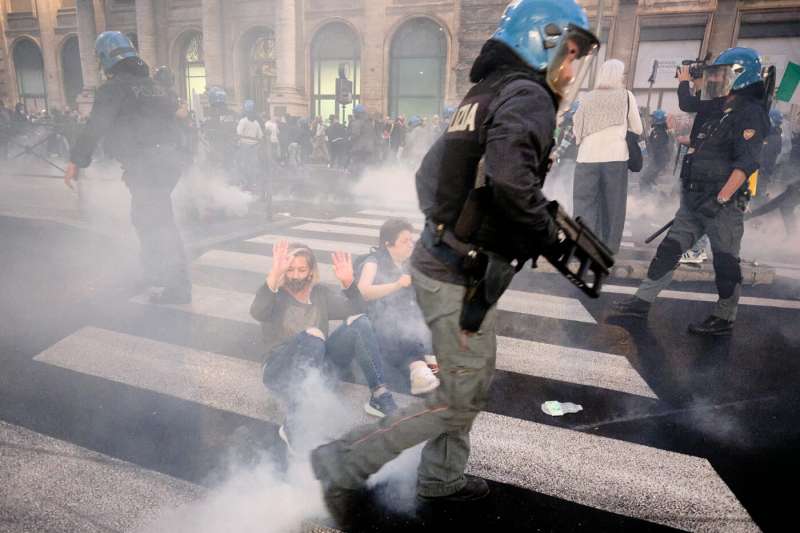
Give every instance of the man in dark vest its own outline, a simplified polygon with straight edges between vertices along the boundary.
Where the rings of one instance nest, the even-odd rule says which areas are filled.
[[[490,492],[485,480],[464,475],[470,451],[469,435],[475,416],[485,408],[496,361],[496,305],[488,306],[477,322],[467,310],[476,270],[487,274],[494,268],[507,271],[511,263],[537,256],[557,243],[557,229],[541,190],[549,165],[558,110],[567,110],[576,93],[590,58],[599,46],[583,9],[573,0],[518,0],[508,5],[497,31],[484,46],[471,71],[471,81],[476,83],[456,110],[449,125],[424,158],[416,176],[420,206],[426,217],[426,228],[412,255],[412,277],[418,301],[431,332],[442,384],[422,402],[374,424],[358,428],[311,452],[314,474],[321,481],[326,505],[338,523],[346,528],[357,521],[358,502],[367,478],[405,449],[426,441],[418,471],[417,497],[424,502],[467,502],[485,497]],[[481,258],[492,257],[489,266],[480,267]]]
[[[143,284],[164,289],[151,295],[152,303],[183,304],[191,302],[191,287],[182,239],[174,219],[171,196],[181,174],[183,160],[179,150],[180,139],[178,99],[170,88],[151,79],[148,66],[139,58],[129,39],[121,32],[107,31],[97,37],[96,52],[108,80],[98,89],[90,117],[71,151],[70,160],[63,180],[71,189],[80,169],[91,165],[93,151],[102,139],[105,151],[120,162],[124,170],[123,179],[131,194],[131,221],[140,238]]]
[[[682,165],[681,178],[681,203],[670,231],[660,245],[645,278],[633,298],[615,304],[615,309],[622,314],[645,318],[660,291],[668,286],[680,258],[703,234],[708,235],[713,253],[713,262],[719,299],[712,314],[703,321],[689,326],[690,333],[702,335],[730,335],[735,321],[742,280],[739,253],[743,235],[744,213],[748,202],[747,179],[759,169],[763,142],[769,128],[761,63],[757,51],[747,48],[733,48],[722,53],[712,64],[705,68],[701,100],[708,103],[724,97],[721,116],[709,119],[698,127]]]

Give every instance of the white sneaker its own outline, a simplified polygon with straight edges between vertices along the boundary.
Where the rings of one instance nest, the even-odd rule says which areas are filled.
[[[695,252],[693,250],[689,250],[683,254],[679,261],[682,264],[700,264],[706,261],[708,257],[705,251]]]
[[[440,385],[440,381],[433,373],[427,365],[425,366],[417,366],[410,371],[411,393],[414,395],[419,395],[428,393],[436,389]]]

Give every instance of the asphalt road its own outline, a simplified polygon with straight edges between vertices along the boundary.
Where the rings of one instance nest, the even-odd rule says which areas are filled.
[[[262,233],[200,249],[193,261],[194,301],[190,306],[154,307],[136,289],[136,249],[101,236],[51,222],[0,217],[3,266],[0,295],[0,531],[292,531],[302,519],[324,516],[318,490],[304,461],[288,458],[276,434],[282,409],[260,384],[261,331],[248,314],[249,305],[269,266],[272,240],[282,237],[308,242],[319,254],[325,279],[330,249],[367,250],[386,214],[378,211],[351,211],[323,220],[299,219]],[[407,454],[376,477],[371,494],[369,531],[432,531],[441,527],[504,531],[654,531],[671,528],[708,531],[780,531],[794,516],[792,485],[798,474],[800,345],[800,301],[788,298],[785,285],[747,287],[732,339],[702,339],[685,334],[687,324],[708,314],[714,286],[702,283],[678,285],[654,307],[648,322],[614,317],[607,304],[626,296],[633,284],[613,281],[599,300],[587,300],[557,275],[524,271],[500,305],[498,369],[488,410],[476,420],[469,472],[488,479],[493,490],[487,501],[464,508],[415,509],[413,495],[415,451]],[[316,413],[336,432],[368,418],[360,408],[368,392],[356,379],[338,389],[333,405],[319,405]],[[584,411],[556,418],[544,414],[539,406],[547,399],[580,403]]]

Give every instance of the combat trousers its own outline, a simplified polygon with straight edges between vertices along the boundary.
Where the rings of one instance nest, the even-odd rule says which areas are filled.
[[[361,488],[368,477],[408,448],[426,441],[418,471],[418,494],[429,497],[446,496],[461,490],[467,481],[464,474],[470,451],[469,434],[475,417],[486,407],[496,359],[496,307],[488,313],[479,333],[469,337],[461,335],[459,319],[465,287],[437,281],[414,270],[412,276],[419,304],[431,332],[439,367],[440,386],[424,400],[378,422],[353,429],[340,439],[317,449],[317,456],[328,477],[338,486],[351,489]]]
[[[744,211],[733,201],[722,207],[716,217],[710,218],[699,213],[692,207],[701,203],[703,198],[694,193],[684,192],[681,197],[681,204],[675,218],[673,225],[660,245],[648,271],[648,275],[636,292],[636,297],[652,303],[661,291],[668,286],[678,265],[681,255],[692,247],[700,236],[707,235],[711,245],[716,281],[719,297],[712,315],[731,322],[736,319],[738,302],[741,291],[741,271],[739,263],[739,255],[744,229]]]
[[[131,220],[140,241],[140,256],[145,280],[152,285],[186,291],[191,291],[191,284],[183,242],[174,218],[171,195],[179,179],[179,172],[174,161],[170,161],[171,153],[164,153],[162,159],[144,158],[145,163],[125,165],[126,171],[123,178],[131,194]],[[163,165],[156,168],[151,162],[159,162]]]

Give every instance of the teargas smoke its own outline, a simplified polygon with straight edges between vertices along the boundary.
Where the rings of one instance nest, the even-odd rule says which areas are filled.
[[[162,509],[154,519],[140,528],[137,533],[219,533],[229,531],[240,533],[280,533],[302,530],[303,523],[323,520],[327,514],[321,498],[319,483],[313,476],[308,459],[310,449],[337,436],[344,428],[351,427],[359,418],[360,412],[342,402],[335,389],[318,371],[308,369],[304,381],[297,384],[298,408],[290,442],[297,455],[287,455],[288,465],[280,464],[269,456],[259,443],[242,432],[231,439],[248,448],[247,453],[231,448],[226,469],[227,474],[221,483],[214,483],[202,499],[177,509]]]

